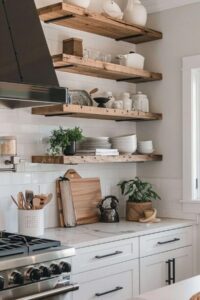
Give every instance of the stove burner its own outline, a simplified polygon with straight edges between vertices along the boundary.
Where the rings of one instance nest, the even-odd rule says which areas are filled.
[[[48,249],[54,247],[58,247],[61,245],[59,241],[55,241],[46,239],[43,239],[27,236],[9,233],[7,232],[0,232],[0,257],[4,257],[13,255],[22,254],[27,254],[32,252],[37,251]]]

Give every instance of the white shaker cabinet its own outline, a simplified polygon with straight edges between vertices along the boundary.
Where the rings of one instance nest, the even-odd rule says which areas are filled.
[[[134,260],[117,264],[97,270],[95,270],[73,276],[73,280],[80,283],[80,290],[73,294],[73,300],[92,300],[96,299],[107,300],[126,300],[130,299],[139,294],[139,259]]]
[[[182,229],[167,231],[162,233],[154,234],[146,236],[140,238],[140,252],[142,256],[146,256],[140,258],[140,293],[144,293],[152,290],[157,289],[170,284],[189,278],[193,276],[193,267],[192,244],[192,227],[182,228]]]

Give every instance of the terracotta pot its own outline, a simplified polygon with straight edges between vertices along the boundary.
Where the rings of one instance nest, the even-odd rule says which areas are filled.
[[[131,202],[127,201],[126,212],[126,217],[127,221],[134,221],[138,222],[140,218],[144,218],[145,217],[144,212],[146,210],[151,210],[152,208],[152,202],[147,202],[141,203]]]

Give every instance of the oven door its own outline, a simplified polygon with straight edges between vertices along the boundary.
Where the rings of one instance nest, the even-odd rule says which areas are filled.
[[[58,278],[53,278],[55,279],[50,279],[36,283],[26,285],[15,288],[8,290],[6,290],[0,293],[0,300],[9,300],[13,299],[20,300],[41,300],[39,299],[46,300],[71,300],[72,294],[72,293],[77,291],[80,287],[76,284],[71,284],[68,279],[64,280],[62,277],[62,279]]]

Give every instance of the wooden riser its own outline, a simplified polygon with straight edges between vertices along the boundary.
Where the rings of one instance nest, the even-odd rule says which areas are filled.
[[[84,58],[71,55],[64,54],[54,55],[53,58],[54,68],[60,71],[73,73],[85,75],[95,77],[108,79],[112,80],[116,80],[120,82],[123,81],[133,83],[139,83],[153,81],[162,80],[162,74],[158,73],[151,72],[144,70],[123,66],[116,64],[97,61],[90,59],[84,59]]]
[[[32,163],[47,164],[59,164],[74,165],[81,164],[112,163],[130,163],[145,162],[158,161],[162,161],[162,155],[155,155],[157,154],[147,155],[136,154],[134,155],[130,155],[108,156],[78,156],[79,155],[71,156],[33,156],[32,159]]]
[[[135,25],[128,24],[123,21],[107,17],[101,14],[92,12],[79,7],[64,3],[58,3],[53,5],[52,5],[39,9],[38,12],[41,20],[47,23],[54,23],[65,27],[69,27],[75,29],[92,33],[111,38],[117,40],[123,40],[132,43],[137,44],[141,43],[155,40],[162,39],[162,33],[148,28]]]
[[[135,111],[129,111],[117,109],[113,109],[93,107],[88,106],[70,105],[57,105],[40,107],[36,107],[32,108],[32,114],[38,115],[51,116],[62,116],[78,118],[97,119],[107,120],[124,121],[145,121],[162,120],[162,114],[152,113],[146,113]]]

